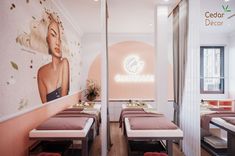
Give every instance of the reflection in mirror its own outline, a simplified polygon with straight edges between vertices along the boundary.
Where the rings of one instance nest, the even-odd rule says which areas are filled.
[[[201,1],[201,19],[200,42],[200,95],[201,101],[200,105],[201,119],[201,155],[205,156],[210,155],[228,155],[230,156],[235,155],[235,146],[234,139],[235,141],[234,129],[235,111],[234,104],[235,94],[234,90],[235,74],[233,67],[234,67],[235,51],[235,26],[234,28],[235,20],[235,1],[207,0],[209,1]]]
[[[124,120],[119,120],[119,118],[123,109],[135,109],[143,111],[143,109],[157,116],[158,115],[163,115],[156,111],[155,91],[155,72],[156,62],[154,45],[155,25],[154,17],[157,1],[153,0],[149,1],[141,1],[143,0],[133,1],[113,0],[108,2],[108,46],[109,90],[109,105],[110,127],[111,141],[112,145],[107,155],[126,155],[138,152],[142,155],[146,152],[153,150],[151,144],[154,146],[159,147],[156,152],[164,149],[160,142],[147,142],[149,141],[137,142],[131,141],[127,144],[126,140],[127,138],[126,133]],[[166,113],[166,116],[170,118],[169,120],[173,120],[173,108],[172,101],[167,101],[168,99],[172,100],[173,96],[173,79],[172,64],[168,63],[168,58],[164,50],[163,56],[166,61],[163,66],[165,70],[158,73],[158,75],[171,75],[163,78],[169,88],[164,85],[164,97],[168,105],[162,105]],[[89,61],[88,79],[94,80],[95,82],[100,83],[100,81],[104,75],[100,72],[102,61],[100,52],[96,51],[89,58],[92,61]],[[87,47],[89,51],[95,51],[97,37],[94,35],[90,35],[82,41],[88,43],[92,46]],[[128,153],[128,149],[130,146],[135,148],[130,149],[132,153]],[[147,150],[142,148],[144,144],[148,146]],[[164,11],[166,17],[168,12]],[[119,122],[122,127],[123,128],[119,128]],[[87,55],[84,57],[88,59]]]

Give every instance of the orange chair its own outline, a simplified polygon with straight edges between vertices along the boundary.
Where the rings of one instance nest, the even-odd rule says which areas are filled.
[[[208,104],[213,106],[217,106],[218,105],[218,101],[214,100],[211,100],[207,101]]]
[[[162,153],[154,152],[146,152],[145,151],[144,156],[169,156],[165,153]]]
[[[221,101],[219,102],[220,106],[231,106],[232,105],[232,101]]]

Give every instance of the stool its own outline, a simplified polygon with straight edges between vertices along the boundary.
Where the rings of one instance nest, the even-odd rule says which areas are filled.
[[[46,152],[42,152],[37,155],[38,156],[61,156],[61,154],[59,153],[50,153]]]
[[[146,152],[145,151],[144,156],[169,156],[165,153],[162,153],[154,152]]]

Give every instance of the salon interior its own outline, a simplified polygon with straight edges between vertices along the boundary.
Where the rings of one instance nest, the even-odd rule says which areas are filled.
[[[5,156],[172,156],[235,156],[235,26],[235,0],[229,0],[68,0],[9,0],[0,2],[1,17],[0,66],[0,155]]]

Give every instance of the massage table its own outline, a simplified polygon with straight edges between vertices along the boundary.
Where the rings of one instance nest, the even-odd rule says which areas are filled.
[[[80,108],[82,109],[78,108],[70,108],[65,110],[61,112],[60,112],[55,115],[57,117],[84,117],[93,118],[94,120],[93,128],[94,130],[94,136],[100,135],[99,134],[99,129],[101,120],[100,111],[95,108],[85,108],[87,109]]]
[[[94,122],[94,119],[92,118],[88,118],[83,129],[79,130],[41,130],[35,129],[31,130],[29,134],[29,138],[33,140],[81,140],[82,142],[82,156],[88,156],[88,135]]]
[[[160,130],[162,129],[156,130],[133,130],[130,125],[129,118],[125,118],[124,124],[125,134],[127,138],[127,141],[143,141],[162,140],[166,140],[166,143],[168,156],[173,156],[173,140],[179,140],[183,139],[183,132],[179,128],[175,129],[168,129]],[[129,154],[129,149],[128,151],[128,156]]]
[[[231,124],[223,119],[222,118],[214,117],[213,117],[210,122],[212,124],[219,127],[219,128],[223,129],[227,131],[227,143],[228,147],[227,152],[228,156],[235,156],[235,125]],[[226,117],[228,118],[235,119],[235,117]]]

